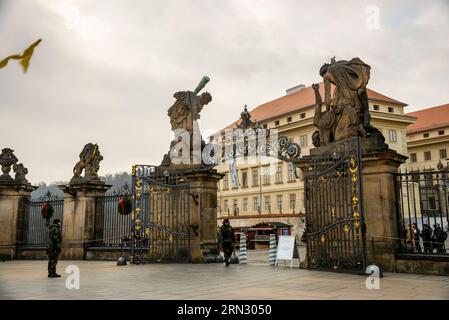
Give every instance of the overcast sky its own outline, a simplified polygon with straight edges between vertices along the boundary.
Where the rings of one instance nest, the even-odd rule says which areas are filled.
[[[370,88],[409,104],[408,112],[449,102],[449,40],[449,1],[382,1],[214,0],[125,1],[121,0],[0,0],[0,58],[23,50],[38,38],[44,39],[35,52],[28,73],[24,74],[15,60],[0,72],[0,148],[10,147],[29,170],[28,177],[31,182],[69,181],[83,145],[89,142],[98,143],[104,158],[101,165],[100,175],[130,170],[132,163],[159,164],[169,146],[170,128],[166,111],[173,102],[173,93],[179,90],[193,90],[204,74],[212,78],[206,88],[213,96],[213,101],[201,113],[202,134],[215,132],[236,119],[245,103],[251,109],[260,104],[284,95],[286,89],[299,84],[309,85],[320,80],[318,69],[333,56],[341,60],[358,56],[372,67]]]

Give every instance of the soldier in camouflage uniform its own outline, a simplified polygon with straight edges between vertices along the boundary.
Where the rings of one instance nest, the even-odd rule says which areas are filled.
[[[49,245],[47,251],[48,256],[49,260],[48,265],[48,277],[52,278],[55,277],[60,277],[60,275],[56,273],[56,267],[59,253],[61,252],[61,246],[62,238],[60,226],[60,220],[57,218],[53,220],[53,224],[50,226],[49,239]]]
[[[224,254],[224,258],[227,268],[229,265],[229,260],[233,252],[235,240],[235,237],[233,229],[231,225],[230,224],[229,219],[224,219],[223,224],[220,229],[220,239]]]

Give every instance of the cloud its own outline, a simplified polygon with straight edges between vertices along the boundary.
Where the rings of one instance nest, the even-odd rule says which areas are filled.
[[[24,75],[17,64],[13,64],[0,72],[0,109],[1,115],[0,146],[13,148],[20,159],[29,169],[32,182],[70,180],[73,167],[84,144],[91,142],[99,143],[103,156],[101,174],[130,170],[132,163],[159,164],[169,145],[170,129],[166,111],[173,102],[173,93],[179,90],[193,89],[204,74],[210,76],[212,81],[205,87],[213,96],[213,101],[201,113],[202,129],[211,132],[220,129],[236,119],[245,103],[251,108],[285,94],[285,89],[301,83],[308,85],[319,80],[318,69],[328,58],[347,59],[358,56],[373,67],[369,87],[409,104],[409,111],[448,102],[447,83],[449,46],[445,30],[449,29],[448,6],[445,1],[436,1],[426,4],[420,1],[351,1],[339,2],[317,1],[232,0],[228,1],[133,1],[132,5],[119,0],[73,1],[51,1],[0,0],[0,57],[19,51],[41,36],[43,41],[36,51],[28,73]],[[379,9],[379,29],[367,29],[367,5],[376,5]]]

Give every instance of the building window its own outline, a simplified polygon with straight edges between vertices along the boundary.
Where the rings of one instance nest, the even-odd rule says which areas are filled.
[[[394,108],[392,107],[388,107],[388,111],[389,113],[393,113],[394,112]]]
[[[423,136],[424,138],[428,138],[429,137],[429,133],[424,133]]]
[[[430,161],[431,159],[431,152],[429,151],[425,151],[424,154],[424,160],[426,161]]]
[[[439,151],[440,159],[446,159],[447,157],[447,153],[446,149],[440,149]]]
[[[296,208],[296,194],[290,194],[289,196],[289,200],[290,206],[289,206],[291,210],[295,210]]]
[[[257,187],[259,184],[258,168],[254,168],[256,169],[252,169],[252,185],[253,187]]]
[[[300,138],[300,146],[302,147],[306,147],[307,145],[307,135],[301,135]]]
[[[263,172],[262,170],[262,174],[263,184],[265,185],[269,185],[270,183],[270,179],[269,166],[266,166],[262,168]]]
[[[248,172],[246,171],[242,171],[242,188],[247,188],[248,186]]]
[[[239,211],[238,213],[238,199],[233,199],[233,212],[235,216],[238,215]]]
[[[271,213],[271,205],[270,200],[271,202],[270,196],[265,196],[264,199],[264,209],[269,212]]]
[[[253,200],[253,207],[254,211],[260,212],[259,202],[259,198],[258,197],[254,197]]]
[[[292,117],[287,117],[287,123],[291,123],[292,121]]]
[[[267,129],[267,124],[264,124],[263,127],[265,129]]]
[[[279,126],[280,125],[280,121],[278,120],[275,121],[275,126]]]
[[[305,119],[306,115],[306,113],[301,113],[300,115],[300,119]]]
[[[411,163],[417,162],[417,157],[416,153],[412,153],[411,155],[410,153],[410,162],[413,162]]]
[[[390,142],[397,142],[397,131],[395,130],[389,130],[389,134]]]
[[[223,190],[228,190],[229,188],[229,182],[228,173],[225,173],[224,177],[223,178]]]
[[[243,198],[243,210],[244,212],[248,211],[248,198]]]
[[[438,135],[444,135],[445,133],[445,131],[444,130],[440,130],[439,132],[438,130]]]
[[[373,110],[378,111],[379,111],[379,105],[373,105]]]
[[[229,214],[228,200],[224,200],[224,207],[223,205],[224,212]]]
[[[282,212],[283,202],[283,196],[281,195],[277,195],[277,210],[280,212]]]
[[[276,168],[276,173],[275,177],[276,183],[281,183],[283,182],[282,175],[282,165],[278,165]]]
[[[436,204],[436,200],[435,197],[428,197],[428,201],[429,209],[432,210],[436,210],[437,208]]]
[[[296,179],[295,171],[296,169],[293,163],[289,163],[288,166],[288,181],[295,181]]]

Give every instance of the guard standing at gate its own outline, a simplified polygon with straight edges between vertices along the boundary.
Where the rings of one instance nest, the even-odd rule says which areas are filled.
[[[224,258],[227,268],[229,265],[229,260],[233,252],[235,240],[235,236],[234,231],[231,225],[230,224],[229,219],[224,219],[223,224],[220,229],[221,237],[221,243],[224,254]]]
[[[49,243],[47,251],[48,256],[49,260],[48,265],[48,278],[62,277],[56,273],[56,267],[59,255],[61,251],[61,246],[62,238],[60,224],[60,219],[56,218],[50,227],[49,236]]]

